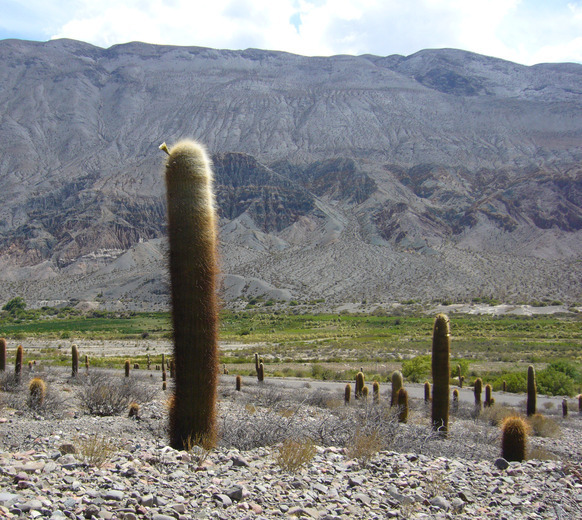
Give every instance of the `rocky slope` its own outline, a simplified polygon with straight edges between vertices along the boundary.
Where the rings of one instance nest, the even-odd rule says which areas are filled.
[[[228,51],[131,43],[102,49],[68,39],[44,43],[7,40],[0,42],[0,240],[0,288],[4,299],[20,294],[31,302],[100,298],[105,304],[159,308],[167,304],[164,252],[165,208],[162,177],[163,157],[156,145],[188,136],[204,141],[213,155],[221,223],[223,295],[226,300],[262,293],[278,299],[325,298],[331,301],[495,297],[511,301],[554,299],[573,302],[582,298],[582,113],[581,64],[545,64],[529,67],[456,50],[429,50],[409,56],[343,56],[311,58],[260,50]]]

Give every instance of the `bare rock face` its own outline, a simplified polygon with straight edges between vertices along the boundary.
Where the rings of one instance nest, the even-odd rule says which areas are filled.
[[[264,294],[279,298],[324,298],[330,301],[495,297],[512,301],[549,298],[573,302],[582,298],[582,92],[582,65],[544,64],[529,67],[453,49],[422,51],[411,56],[343,56],[312,58],[261,50],[230,51],[133,43],[102,49],[68,39],[42,43],[7,40],[0,42],[0,248],[0,286],[5,298],[20,294],[32,302],[92,298],[101,293],[106,302],[122,301],[136,308],[165,306],[167,295],[164,254],[165,210],[159,143],[192,136],[207,145],[213,157],[220,218],[225,299]]]

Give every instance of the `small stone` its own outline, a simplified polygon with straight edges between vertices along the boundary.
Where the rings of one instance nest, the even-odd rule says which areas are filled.
[[[125,494],[121,491],[117,490],[110,489],[112,490],[107,490],[103,496],[102,494],[102,498],[105,500],[119,501],[123,500]]]
[[[242,467],[248,467],[249,465],[248,461],[243,457],[239,455],[233,455],[231,459],[233,466]]]
[[[232,505],[232,500],[225,494],[214,494],[213,496],[214,500],[218,502],[221,505],[226,508]]]
[[[91,519],[93,515],[94,516],[98,516],[100,509],[98,506],[94,504],[89,504],[83,513],[83,514],[86,519]]]
[[[509,463],[506,459],[502,458],[497,458],[494,463],[495,467],[496,467],[501,470],[504,470],[508,468],[509,467]]]
[[[444,498],[445,497],[438,496],[429,500],[429,501],[431,505],[440,509],[446,510],[450,509],[450,505],[449,501]]]
[[[141,504],[146,507],[151,507],[153,506],[155,502],[155,498],[152,494],[148,494],[141,497]]]

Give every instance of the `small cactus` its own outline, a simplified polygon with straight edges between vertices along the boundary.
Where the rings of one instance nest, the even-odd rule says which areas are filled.
[[[364,389],[365,383],[365,377],[363,371],[360,370],[356,375],[355,382],[355,398],[358,399],[362,397],[363,387]]]
[[[458,410],[459,400],[459,391],[455,388],[452,393],[452,406],[454,411],[456,411]]]
[[[433,331],[432,356],[432,376],[433,380],[432,403],[432,421],[433,429],[446,436],[448,429],[449,407],[449,398],[450,392],[449,388],[450,368],[450,324],[448,316],[444,314],[438,314],[435,320]]]
[[[407,423],[409,409],[408,402],[408,394],[406,390],[401,387],[398,392],[397,400],[396,402],[399,409],[398,412],[398,422],[403,423]]]
[[[15,372],[17,379],[20,379],[21,371],[22,371],[23,355],[23,348],[20,344],[17,348],[15,362]]]
[[[431,400],[431,386],[429,381],[425,381],[424,386],[424,399],[425,403],[429,403]]]
[[[89,360],[88,355],[85,355],[85,367],[87,373],[89,370]]]
[[[567,417],[568,415],[568,402],[567,398],[564,398],[562,401],[562,411],[563,417]]]
[[[227,364],[223,364],[223,374],[228,376],[229,372],[226,365]]]
[[[44,381],[40,378],[33,378],[30,382],[28,387],[30,395],[29,396],[29,404],[31,408],[36,409],[41,407],[44,403],[46,395],[46,385]]]
[[[492,388],[490,384],[485,385],[485,397],[484,406],[489,408],[492,404]]]
[[[132,417],[139,418],[139,414],[140,408],[138,403],[134,402],[132,402],[129,407],[129,410],[128,417]]]
[[[262,383],[264,380],[264,364],[261,359],[259,364],[259,368],[258,381]]]
[[[255,367],[255,369],[258,377],[259,371],[259,355],[258,353],[254,353]]]
[[[165,382],[167,381],[167,374],[165,368],[162,372],[162,381]]]
[[[369,387],[366,385],[364,385],[362,389],[362,398],[363,400],[367,400],[368,399],[369,391]]]
[[[398,397],[398,393],[400,389],[403,385],[403,377],[401,371],[396,371],[392,373],[391,378],[392,391],[391,396],[391,407],[397,406]]]
[[[379,381],[374,381],[372,386],[373,398],[373,402],[378,402],[380,397],[380,386],[378,382]]]
[[[167,390],[167,382],[164,380],[162,383],[162,390],[165,391]]]
[[[147,370],[151,370],[151,363],[150,356],[151,355],[147,354]]]
[[[510,417],[505,418],[502,424],[502,457],[508,461],[516,461],[520,462],[526,459],[527,435],[527,426],[524,420],[519,417]]]
[[[502,386],[502,391],[505,393],[507,390],[507,382],[504,380],[503,379]]]
[[[0,338],[0,372],[6,371],[7,344],[6,339],[4,338]]]
[[[464,378],[462,375],[462,371],[461,366],[459,363],[457,366],[457,373],[458,377],[459,387],[462,388],[463,380],[464,382]]]
[[[537,389],[535,371],[534,367],[530,365],[528,368],[527,383],[527,417],[534,415],[536,413]]]
[[[236,391],[241,391],[242,381],[242,377],[239,375],[237,375],[235,381],[235,387]]]
[[[352,388],[350,384],[348,384],[350,383],[346,384],[344,394],[344,401],[345,405],[348,405],[350,402],[351,396],[351,392]]]
[[[131,360],[127,359],[124,364],[125,377],[128,378],[130,375],[130,361]]]
[[[475,407],[479,410],[481,409],[482,405],[481,397],[482,393],[483,385],[482,380],[481,378],[477,378],[474,383],[474,389]]]
[[[79,353],[77,345],[73,344],[71,348],[72,362],[72,377],[76,377],[78,373],[79,355]]]

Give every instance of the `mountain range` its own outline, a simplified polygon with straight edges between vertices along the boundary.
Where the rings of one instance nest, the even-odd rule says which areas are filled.
[[[164,157],[157,145],[191,137],[205,144],[213,160],[220,219],[222,298],[226,303],[257,296],[281,300],[323,300],[330,303],[493,299],[509,302],[562,301],[570,304],[582,300],[582,65],[571,63],[526,66],[455,49],[425,50],[412,55],[308,57],[255,49],[239,51],[129,43],[105,49],[65,39],[46,42],[0,40],[0,302],[22,295],[31,306],[83,300],[136,309],[168,307],[165,228]]]

